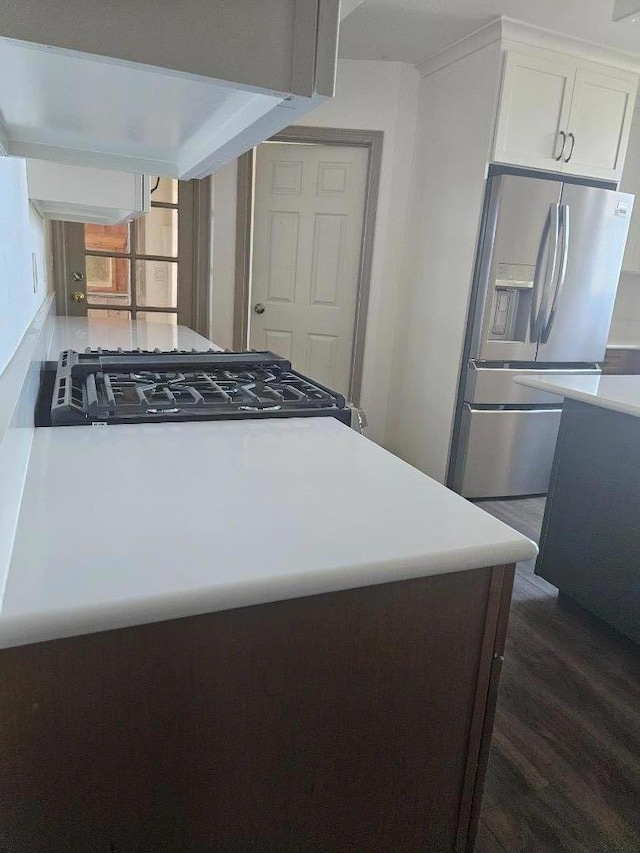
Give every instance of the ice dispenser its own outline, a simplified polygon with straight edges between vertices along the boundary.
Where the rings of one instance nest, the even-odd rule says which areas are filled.
[[[531,310],[535,266],[531,265],[499,263],[497,267],[493,290],[493,302],[491,312],[491,322],[489,330],[489,339],[499,341],[527,341],[528,326]]]

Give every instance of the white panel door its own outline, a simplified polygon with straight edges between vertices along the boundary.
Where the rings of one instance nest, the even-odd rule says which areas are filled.
[[[257,148],[250,326],[250,348],[271,350],[291,360],[295,369],[346,395],[349,391],[361,248],[368,151],[364,148],[305,144],[265,143]]]
[[[578,68],[575,82],[568,127],[575,140],[575,146],[570,138],[561,171],[568,173],[612,180],[620,180],[631,126],[637,83],[636,75],[603,71],[596,66]]]
[[[568,61],[552,60],[545,57],[510,52],[506,55],[494,151],[494,161],[555,171],[561,170],[561,162],[557,159],[562,149],[561,131],[566,132],[568,122],[575,69],[575,65]]]

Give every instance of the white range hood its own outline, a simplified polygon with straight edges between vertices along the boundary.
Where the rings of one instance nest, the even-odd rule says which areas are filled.
[[[160,175],[185,179],[203,177],[284,127],[333,94],[340,0],[182,0],[178,3],[138,0],[134,3],[106,3],[102,0],[0,0],[0,149],[4,154],[117,171]]]

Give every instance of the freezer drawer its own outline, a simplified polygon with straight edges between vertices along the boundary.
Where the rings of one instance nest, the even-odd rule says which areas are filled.
[[[467,498],[501,497],[547,493],[562,408],[514,410],[496,409],[477,409],[465,404],[463,410],[459,448],[454,479],[454,489]]]
[[[483,367],[472,361],[468,365],[465,385],[464,400],[470,404],[529,404],[560,405],[562,397],[536,389],[527,388],[514,382],[515,378],[525,375],[551,378],[555,375],[568,375],[577,376],[601,374],[601,370],[594,365],[589,368],[565,368],[537,370],[530,367],[523,368],[501,367]]]

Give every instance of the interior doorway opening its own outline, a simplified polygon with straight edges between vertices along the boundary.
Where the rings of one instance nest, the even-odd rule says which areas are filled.
[[[311,376],[359,404],[383,132],[306,127],[290,127],[238,160],[238,188],[234,322],[234,348],[270,349],[291,360],[295,369]]]
[[[187,326],[206,336],[208,332],[208,319],[210,244],[210,183],[208,179],[201,181],[180,181],[170,178],[153,178],[150,211],[134,220],[117,225],[85,224],[55,221],[53,228],[53,247],[57,314],[65,316],[74,316],[108,320],[133,320]]]

